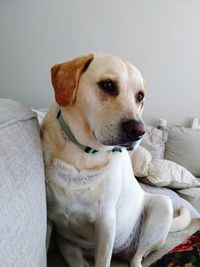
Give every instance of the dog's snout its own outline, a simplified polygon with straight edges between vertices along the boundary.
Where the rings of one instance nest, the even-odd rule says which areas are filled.
[[[145,133],[144,125],[143,122],[134,120],[129,120],[127,121],[126,121],[122,123],[122,127],[124,132],[130,140],[137,140],[141,139],[141,138]]]

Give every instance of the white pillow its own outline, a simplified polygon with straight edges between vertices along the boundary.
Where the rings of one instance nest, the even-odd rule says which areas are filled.
[[[133,153],[131,157],[133,171],[135,176],[138,177],[146,177],[148,174],[149,163],[151,162],[152,158],[151,154],[146,149],[141,146],[139,146]]]
[[[152,184],[156,186],[166,186],[172,188],[178,189],[182,189],[192,187],[200,186],[200,184],[199,180],[192,175],[187,169],[171,161],[162,159],[156,159],[158,160],[153,160],[149,165],[149,170],[148,175],[146,179]]]

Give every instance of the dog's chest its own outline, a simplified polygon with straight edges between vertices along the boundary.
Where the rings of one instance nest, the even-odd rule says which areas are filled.
[[[82,223],[86,219],[92,222],[99,213],[104,201],[108,202],[112,195],[112,200],[117,199],[120,192],[120,182],[119,184],[114,179],[110,176],[108,171],[106,168],[100,172],[87,172],[79,171],[70,165],[58,160],[55,160],[52,167],[47,170],[47,193],[50,211],[50,214],[63,213],[66,219],[74,217],[75,218],[77,214],[81,214],[81,216],[78,216]],[[119,175],[119,169],[116,174]]]
[[[96,172],[89,172],[79,171],[72,166],[56,159],[51,167],[46,170],[47,184],[48,216],[51,221],[53,221],[56,228],[60,235],[85,247],[89,246],[94,243],[94,234],[95,224],[102,215],[103,210],[114,209],[116,213],[116,227],[115,246],[118,247],[128,239],[133,229],[137,217],[140,213],[142,200],[141,193],[133,177],[131,164],[129,164],[129,158],[125,161],[122,155],[112,166]],[[133,197],[138,201],[132,201]]]

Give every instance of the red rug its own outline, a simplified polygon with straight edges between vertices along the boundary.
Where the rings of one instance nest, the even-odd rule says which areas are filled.
[[[200,230],[199,230],[180,244],[166,254],[160,259],[158,260],[154,263],[149,266],[150,267],[200,267]]]

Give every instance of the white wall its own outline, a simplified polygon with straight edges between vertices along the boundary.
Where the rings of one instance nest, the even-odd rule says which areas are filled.
[[[127,59],[140,69],[148,85],[148,96],[144,116],[148,123],[156,122],[158,118],[166,118],[169,123],[178,124],[183,123],[187,124],[193,117],[200,117],[200,1],[196,0],[93,0],[51,0],[47,1],[27,0],[0,0],[0,97],[7,97],[15,99],[35,108],[49,106],[53,99],[53,92],[50,81],[50,74],[49,70],[52,65],[92,51],[104,51],[116,54]]]

